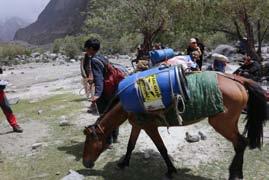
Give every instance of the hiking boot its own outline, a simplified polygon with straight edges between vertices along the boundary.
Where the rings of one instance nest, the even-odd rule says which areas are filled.
[[[13,127],[13,131],[18,133],[22,133],[23,131],[23,129],[18,125],[17,125]]]

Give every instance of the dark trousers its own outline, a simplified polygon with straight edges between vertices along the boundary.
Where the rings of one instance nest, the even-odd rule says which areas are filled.
[[[113,107],[115,103],[111,104],[111,102],[110,104],[111,98],[106,98],[103,94],[96,102],[99,114],[101,115],[106,112],[104,111],[109,111]],[[117,129],[114,129],[110,135],[108,136],[107,141],[108,144],[111,144],[112,142],[117,140],[119,133],[119,128],[115,128]]]
[[[198,64],[200,70],[202,70],[202,65],[203,59],[200,59],[195,62]]]

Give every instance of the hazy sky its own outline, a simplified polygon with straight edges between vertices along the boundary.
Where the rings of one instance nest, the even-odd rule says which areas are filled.
[[[0,19],[4,19],[10,17],[17,16],[22,18],[23,19],[29,19],[27,20],[35,21],[36,20],[38,16],[48,3],[51,0],[0,0]]]

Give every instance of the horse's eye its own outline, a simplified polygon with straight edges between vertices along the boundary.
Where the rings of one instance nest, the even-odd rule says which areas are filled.
[[[94,139],[98,139],[98,136],[96,132],[94,130],[92,133],[91,131],[91,135]]]

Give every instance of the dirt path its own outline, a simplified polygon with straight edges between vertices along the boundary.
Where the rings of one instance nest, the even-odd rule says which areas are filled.
[[[34,121],[29,121],[26,123],[21,124],[23,127],[25,132],[20,134],[14,133],[13,134],[11,130],[7,125],[5,126],[4,127],[3,122],[0,127],[0,153],[4,153],[9,155],[5,157],[11,157],[15,155],[31,155],[33,151],[32,145],[39,142],[42,139],[49,136],[48,126],[44,123],[42,123]]]
[[[8,99],[20,98],[20,101],[25,100],[32,102],[37,102],[41,100],[67,91],[76,92],[78,93],[78,88],[80,88],[79,63],[77,62],[64,65],[48,63],[44,64],[30,64],[14,66],[14,68],[5,71],[1,78],[10,82],[6,89]],[[5,119],[1,120],[0,127],[0,152],[9,154],[14,155],[31,153],[32,149],[32,145],[36,143],[41,142],[43,138],[49,136],[49,128],[46,122],[42,121],[31,120],[27,120],[21,123],[19,117],[18,120],[25,132],[21,134],[16,134],[12,133],[11,129],[8,125]]]
[[[50,63],[46,64],[31,64],[20,66],[16,66],[15,69],[5,71],[3,78],[7,80],[11,83],[7,89],[9,98],[19,97],[22,101],[16,106],[19,118],[25,131],[23,134],[19,134],[9,133],[10,129],[3,116],[0,125],[0,173],[7,173],[5,177],[9,180],[16,179],[14,174],[14,176],[8,173],[10,167],[15,168],[20,167],[17,172],[18,174],[27,173],[22,175],[23,179],[27,179],[27,177],[39,177],[45,174],[46,176],[40,179],[59,179],[67,173],[69,169],[73,169],[86,176],[86,179],[104,179],[108,180],[119,179],[155,179],[162,176],[165,171],[165,166],[155,146],[147,135],[143,131],[139,137],[132,161],[131,169],[121,173],[115,170],[117,161],[125,154],[130,133],[132,127],[126,122],[120,128],[119,144],[115,144],[113,149],[102,154],[96,164],[95,170],[91,171],[86,171],[81,164],[81,160],[84,137],[82,130],[85,126],[95,122],[97,116],[86,113],[86,109],[89,104],[83,96],[78,96],[81,88],[79,62],[66,65],[59,65]],[[206,121],[197,124],[185,127],[170,128],[169,131],[164,127],[159,129],[169,153],[176,167],[181,169],[190,168],[191,173],[180,172],[176,179],[206,179],[197,174],[198,173],[206,177],[213,177],[213,179],[221,179],[227,176],[228,163],[233,154],[233,150],[231,144],[213,130]],[[207,136],[207,140],[194,143],[188,143],[184,140],[186,131],[192,134],[196,134],[201,131]],[[60,117],[65,115],[72,125],[65,127],[60,127],[59,122]],[[17,165],[11,158],[22,157],[21,161],[29,164],[34,170],[27,166]],[[41,151],[32,150],[32,145],[40,142],[45,143]],[[2,165],[8,172],[1,172],[1,156],[9,157],[7,163]],[[266,147],[269,146],[269,129],[265,129],[265,141]],[[222,170],[218,169],[221,173],[216,174],[215,167],[222,167],[222,163],[215,164],[221,160],[226,159]],[[20,105],[21,103],[31,110],[24,111]],[[44,113],[38,114],[37,112],[41,106]],[[122,59],[121,63],[128,64],[128,61]],[[66,96],[59,96],[66,93],[70,93]],[[228,153],[229,158],[225,159]],[[203,172],[201,166],[205,169]],[[38,156],[34,156],[37,152]],[[138,171],[140,175],[136,175]],[[28,120],[28,115],[31,116]]]

